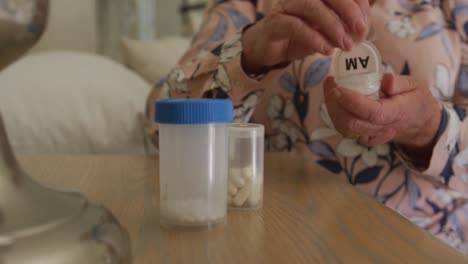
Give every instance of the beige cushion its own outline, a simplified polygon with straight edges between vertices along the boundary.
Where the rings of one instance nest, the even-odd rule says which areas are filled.
[[[145,100],[151,86],[137,75],[114,61],[97,55],[77,52],[45,52],[27,56],[0,73],[0,110],[5,120],[12,145],[16,151],[27,154],[46,153],[58,154],[89,153],[113,153],[144,152],[144,127],[140,115],[144,110]]]
[[[139,41],[126,38],[122,38],[122,46],[123,60],[126,65],[138,73],[149,82],[154,83],[162,78],[176,65],[181,57],[188,48],[190,43],[189,38],[177,37],[171,37],[152,41]]]

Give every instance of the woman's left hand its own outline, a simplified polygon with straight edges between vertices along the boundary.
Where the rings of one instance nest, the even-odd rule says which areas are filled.
[[[348,89],[338,87],[331,76],[326,80],[324,92],[326,105],[330,116],[336,128],[343,136],[359,138],[360,143],[371,146],[387,143],[393,141],[414,153],[433,147],[436,135],[439,128],[441,116],[440,106],[438,102],[432,95],[426,83],[407,76],[386,74],[382,80],[381,89],[381,99],[377,100],[372,99]]]

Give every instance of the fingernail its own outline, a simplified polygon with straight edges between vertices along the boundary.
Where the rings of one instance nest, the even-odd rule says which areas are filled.
[[[325,46],[324,44],[322,48],[322,52],[324,55],[328,55],[328,56],[332,54],[333,50],[333,47],[330,46],[325,44]]]
[[[342,93],[339,88],[335,87],[333,90],[334,97],[335,96],[338,100],[342,95]]]
[[[387,73],[386,72],[383,76],[381,85],[384,86],[389,86],[387,85],[391,84],[392,79],[392,75]]]
[[[385,91],[387,93],[392,94],[393,86],[393,76],[389,74],[385,74],[382,79],[381,84],[381,89]]]
[[[331,76],[328,76],[326,79],[324,84],[326,89],[330,89],[329,88],[334,86],[335,85],[334,80],[335,79]]]
[[[347,51],[350,51],[352,49],[353,43],[352,39],[347,35],[346,34],[343,38],[343,44],[342,48]]]

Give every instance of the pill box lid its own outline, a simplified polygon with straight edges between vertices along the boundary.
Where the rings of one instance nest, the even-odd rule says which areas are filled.
[[[228,126],[229,134],[229,136],[234,139],[239,138],[264,138],[264,126],[259,124],[245,123],[233,123]]]
[[[365,41],[360,43],[353,47],[352,51],[346,51],[340,50],[336,53],[334,57],[335,77],[337,80],[344,79],[361,75],[372,76],[376,76],[376,78],[380,78],[382,74],[382,65],[381,58],[380,54],[378,50],[370,41]]]
[[[155,113],[155,121],[162,124],[198,124],[221,123],[231,123],[233,120],[233,104],[231,100],[223,99],[163,99],[156,102]]]

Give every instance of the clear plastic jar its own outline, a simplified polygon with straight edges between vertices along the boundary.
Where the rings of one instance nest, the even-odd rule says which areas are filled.
[[[159,124],[159,132],[160,184],[160,222],[163,227],[170,227],[195,228],[199,229],[210,228],[224,222],[227,210],[227,184],[228,124],[233,118],[233,106],[230,100],[214,100],[166,99],[156,102],[156,120]]]
[[[229,149],[228,192],[228,203],[230,208],[241,209],[257,209],[262,207],[263,200],[264,160],[264,126],[255,124],[231,124],[229,127]]]
[[[350,52],[340,50],[334,57],[335,69],[335,77],[337,85],[341,87],[350,89],[357,92],[375,99],[378,99],[380,95],[380,87],[382,76],[382,66],[380,54],[375,46],[371,42],[365,41],[355,46]]]

